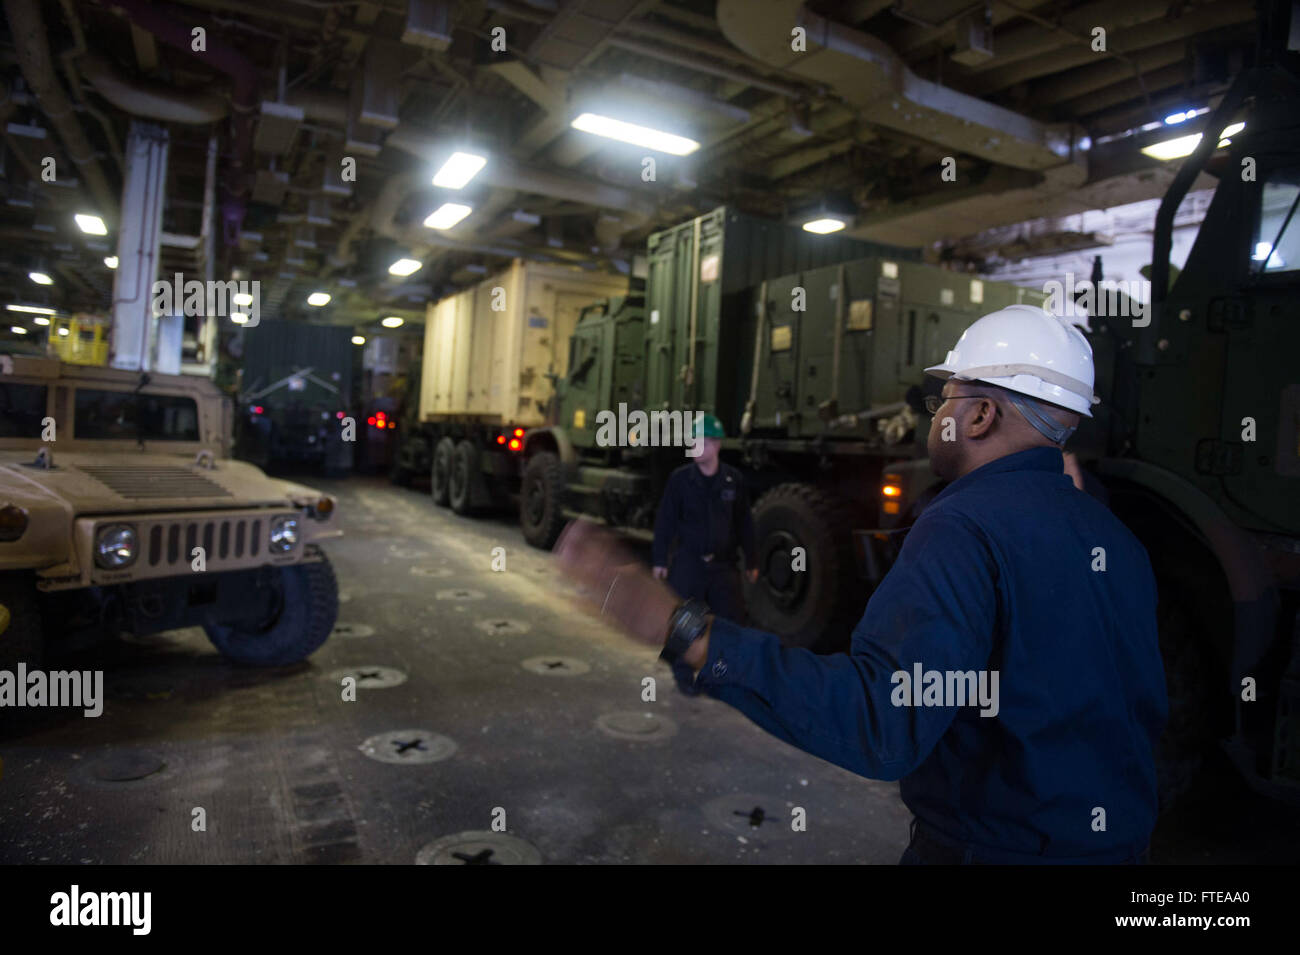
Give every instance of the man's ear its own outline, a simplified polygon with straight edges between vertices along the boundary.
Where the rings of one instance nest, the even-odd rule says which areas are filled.
[[[990,397],[984,400],[972,402],[976,405],[966,426],[968,437],[977,439],[987,436],[990,432],[997,414],[997,404]]]

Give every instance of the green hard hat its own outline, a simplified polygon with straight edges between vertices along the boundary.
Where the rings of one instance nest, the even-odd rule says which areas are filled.
[[[712,414],[705,413],[699,420],[698,432],[693,422],[692,432],[698,436],[709,438],[722,438],[726,437],[724,425],[719,418]]]

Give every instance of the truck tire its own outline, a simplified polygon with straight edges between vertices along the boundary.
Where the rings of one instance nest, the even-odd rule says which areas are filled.
[[[456,446],[454,441],[449,437],[443,437],[437,444],[433,454],[431,470],[431,494],[435,504],[444,507],[448,506],[450,481]]]
[[[1209,635],[1204,632],[1206,615],[1198,611],[1198,596],[1187,585],[1157,576],[1159,595],[1157,614],[1160,649],[1165,668],[1169,717],[1155,754],[1158,796],[1161,809],[1168,809],[1190,790],[1201,772],[1206,754],[1214,746],[1215,736],[1212,717],[1216,679],[1215,669],[1207,647]]]
[[[463,439],[456,444],[451,468],[448,492],[448,503],[454,512],[461,515],[469,515],[474,511],[476,482],[480,480],[479,473],[479,451],[475,444],[467,439]]]
[[[0,670],[14,672],[19,661],[25,663],[29,670],[41,668],[44,656],[44,634],[37,598],[36,584],[33,575],[23,572],[0,573],[0,661]]]
[[[565,523],[564,507],[565,497],[563,468],[557,455],[549,451],[542,451],[530,458],[523,472],[520,497],[520,521],[524,537],[529,544],[542,549],[552,549]]]
[[[335,625],[338,608],[337,584],[332,567],[323,553],[313,548],[321,560],[274,568],[282,597],[278,611],[260,628],[250,628],[244,625],[205,624],[204,629],[209,639],[222,655],[236,663],[254,666],[283,666],[301,661],[323,645]]]
[[[759,573],[758,582],[746,585],[748,609],[756,627],[778,634],[786,645],[826,651],[847,647],[852,624],[847,613],[854,569],[851,534],[852,520],[846,505],[828,494],[806,484],[788,483],[771,488],[756,504],[754,516]],[[792,549],[802,546],[807,569],[795,570]]]

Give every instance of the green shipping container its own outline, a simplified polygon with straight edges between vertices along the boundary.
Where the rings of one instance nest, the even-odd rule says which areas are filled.
[[[648,270],[646,298],[646,409],[700,410],[719,415],[730,434],[736,431],[749,385],[745,367],[750,363],[756,326],[755,300],[763,280],[857,259],[885,255],[899,261],[920,261],[920,252],[835,236],[813,234],[777,221],[756,218],[722,207],[700,217],[651,235],[648,241]]]

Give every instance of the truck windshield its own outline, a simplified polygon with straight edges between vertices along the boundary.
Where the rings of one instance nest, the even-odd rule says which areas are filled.
[[[1258,228],[1252,249],[1253,271],[1267,273],[1293,271],[1300,267],[1300,217],[1297,213],[1297,207],[1300,202],[1300,167],[1291,167],[1273,172],[1263,184]]]
[[[42,420],[46,416],[47,402],[47,386],[7,382],[0,384],[0,437],[36,438],[42,435]]]
[[[195,400],[187,397],[101,390],[77,389],[75,401],[74,435],[79,439],[109,439],[199,441],[197,406]]]

